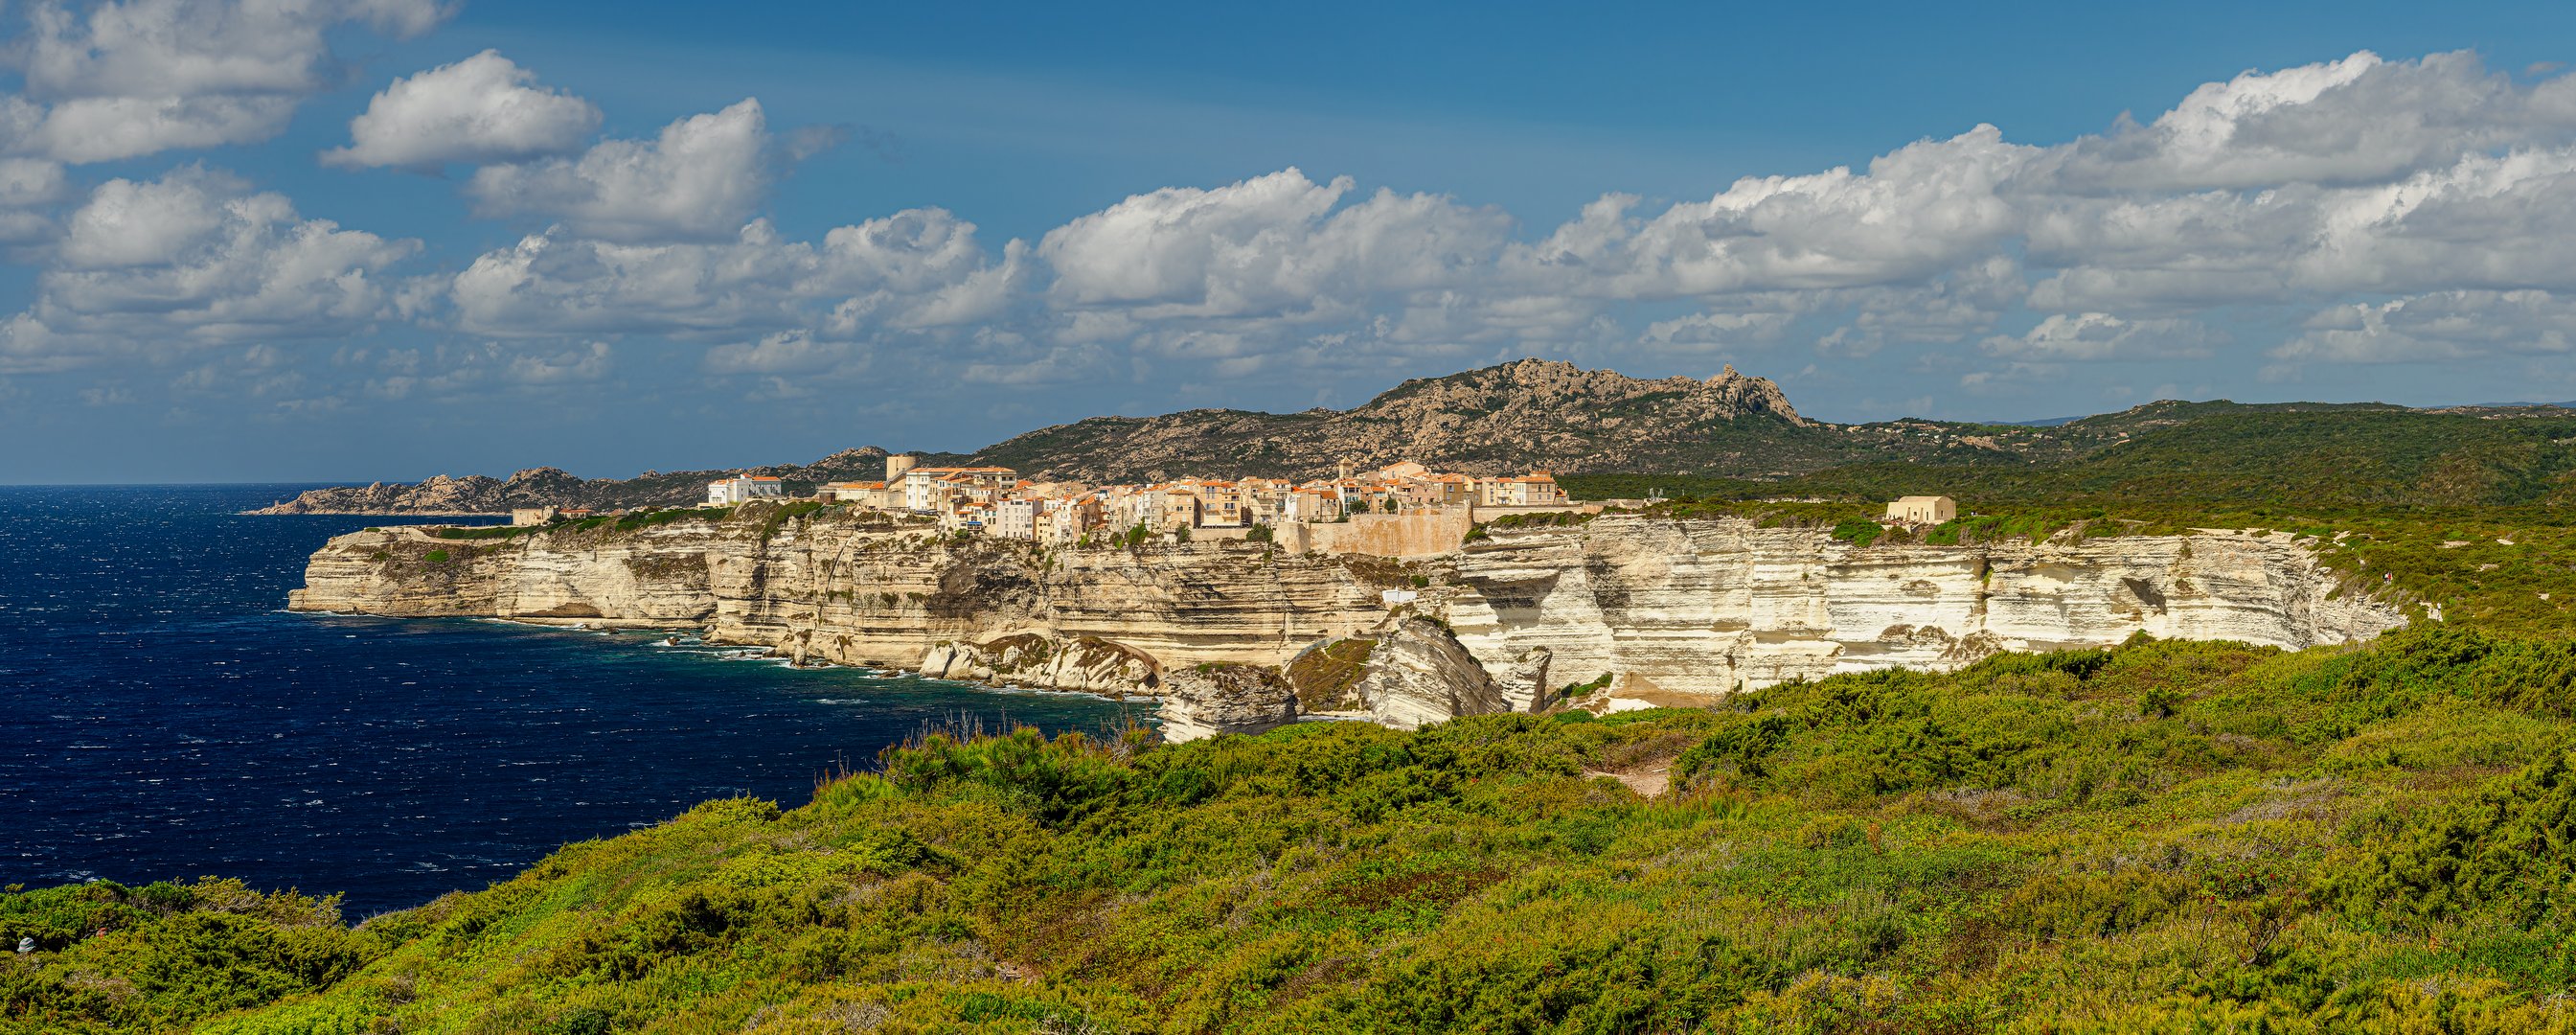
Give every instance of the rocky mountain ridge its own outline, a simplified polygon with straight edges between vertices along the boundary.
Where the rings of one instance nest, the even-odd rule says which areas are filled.
[[[1726,368],[1706,381],[1682,376],[1650,380],[1554,361],[1529,359],[1444,377],[1410,380],[1346,412],[1320,409],[1285,415],[1225,410],[1194,410],[1148,418],[1096,417],[1019,436],[980,451],[980,460],[1085,481],[1150,481],[1203,472],[1210,456],[1227,457],[1237,475],[1304,478],[1330,474],[1343,460],[1367,467],[1409,458],[1437,469],[1488,475],[1528,471],[1635,470],[1690,456],[1703,463],[1749,462],[1758,467],[1785,442],[1832,436],[1798,414],[1774,382]]]

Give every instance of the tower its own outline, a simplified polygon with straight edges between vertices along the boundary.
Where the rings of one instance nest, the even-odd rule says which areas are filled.
[[[916,466],[918,459],[915,455],[907,453],[887,456],[885,480],[890,484],[901,481],[907,473]]]

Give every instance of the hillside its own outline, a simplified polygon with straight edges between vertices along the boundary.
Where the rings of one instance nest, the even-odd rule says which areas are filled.
[[[745,799],[713,801],[651,830],[568,846],[510,881],[346,927],[328,900],[254,895],[233,884],[87,885],[0,894],[0,938],[35,937],[41,952],[0,963],[0,1032],[807,1032],[2570,1031],[2576,797],[2576,655],[2567,644],[2428,627],[2366,647],[2287,654],[2239,645],[2138,642],[2114,650],[2002,656],[1949,676],[1891,672],[1781,685],[1720,709],[1468,718],[1410,733],[1340,722],[1163,747],[1122,736],[930,736],[884,754],[879,771],[825,781],[800,809]]]
[[[1773,471],[1814,469],[1851,452],[1851,442],[1834,430],[1800,417],[1772,381],[1727,369],[1706,381],[1680,377],[1650,380],[1534,359],[1439,378],[1410,380],[1349,411],[1319,409],[1283,415],[1227,410],[1196,410],[1149,418],[1100,417],[1032,432],[981,450],[978,459],[1067,479],[1113,482],[1154,480],[1206,472],[1212,457],[1225,457],[1225,474],[1300,478],[1330,475],[1343,460],[1365,468],[1409,458],[1438,469],[1493,475],[1530,470],[1714,469],[1754,476]]]
[[[2159,403],[2066,426],[2101,443],[2072,456],[2003,464],[1893,455],[1772,480],[1696,477],[1653,472],[1564,478],[1569,492],[1592,498],[1662,494],[1742,499],[1815,496],[1873,502],[1909,494],[1951,494],[1967,509],[2091,505],[2129,509],[2159,505],[2327,509],[2553,505],[2576,503],[2576,413],[2562,410],[2415,411],[2392,407],[2249,406]]]

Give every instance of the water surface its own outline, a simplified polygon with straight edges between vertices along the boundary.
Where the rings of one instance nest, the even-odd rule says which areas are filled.
[[[818,775],[840,764],[861,765],[924,725],[967,719],[1089,731],[1117,725],[1122,706],[1087,696],[1006,692],[843,669],[796,670],[722,649],[661,646],[662,636],[550,629],[479,620],[404,620],[289,614],[281,608],[309,553],[329,536],[394,518],[236,515],[303,486],[0,487],[0,883],[52,884],[97,877],[132,883],[205,874],[241,877],[259,886],[346,893],[352,915],[403,907],[507,877],[562,844],[665,819],[706,798],[745,793],[801,805]]]

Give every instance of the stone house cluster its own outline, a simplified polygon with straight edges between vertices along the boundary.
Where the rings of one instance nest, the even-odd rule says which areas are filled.
[[[909,455],[889,457],[887,481],[830,483],[818,490],[821,499],[858,508],[934,518],[943,530],[1063,544],[1140,527],[1155,535],[1190,529],[1243,529],[1337,522],[1357,514],[1398,514],[1450,508],[1548,508],[1568,505],[1565,495],[1548,472],[1493,478],[1431,471],[1417,463],[1401,462],[1363,473],[1344,468],[1333,478],[1301,482],[1265,478],[1220,479],[1194,478],[1155,483],[1095,487],[1076,483],[1035,483],[1003,467],[922,467]]]

